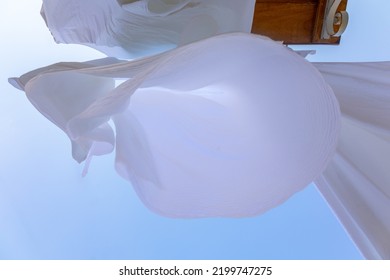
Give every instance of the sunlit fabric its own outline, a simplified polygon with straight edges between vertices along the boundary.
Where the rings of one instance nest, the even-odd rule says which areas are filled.
[[[390,102],[390,62],[377,62],[373,63],[315,63],[314,65],[320,70],[327,82],[331,85],[340,104],[342,115],[342,127],[337,152],[324,173],[315,183],[337,215],[365,257],[371,259],[390,259]]]
[[[250,32],[252,23],[255,0],[143,0],[135,1],[123,0],[119,1],[113,0],[44,0],[41,13],[55,40],[60,43],[70,43],[81,44],[93,47],[111,56],[123,58],[134,58],[159,53],[166,50],[201,39],[228,32]]]
[[[308,62],[282,45],[263,37],[241,33],[222,35],[193,43],[153,57],[132,61],[119,61],[111,58],[85,63],[60,63],[36,70],[10,82],[26,92],[27,97],[38,110],[66,133],[72,141],[74,158],[79,161],[89,160],[92,155],[110,153],[115,145],[116,158],[115,163],[116,169],[121,176],[130,181],[144,204],[159,214],[172,217],[241,217],[259,214],[280,204],[310,183],[322,173],[333,154],[336,145],[339,129],[339,107],[332,91],[319,72]],[[123,83],[115,87],[113,78],[126,79]],[[108,122],[109,118],[115,123],[115,135]]]

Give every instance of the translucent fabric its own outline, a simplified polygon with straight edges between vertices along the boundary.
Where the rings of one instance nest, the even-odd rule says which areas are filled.
[[[111,56],[126,58],[134,58],[158,53],[178,46],[223,33],[241,31],[250,33],[252,22],[255,0],[141,0],[137,1],[121,0],[44,0],[41,13],[55,40],[60,43],[71,43],[89,45]]]
[[[342,115],[342,127],[336,154],[325,171],[315,182],[322,193],[365,257],[369,259],[390,259],[390,102],[390,62],[376,62],[374,63],[313,63],[323,75],[327,82],[331,85],[340,104]]]
[[[115,166],[120,175],[130,181],[144,204],[159,214],[172,217],[241,217],[259,214],[280,204],[310,183],[322,173],[334,152],[339,130],[339,107],[331,89],[316,69],[301,57],[283,46],[263,37],[241,33],[232,33],[218,36],[189,44],[159,55],[133,61],[121,61],[109,59],[83,63],[61,63],[36,70],[9,82],[26,92],[27,97],[38,110],[66,133],[72,141],[74,159],[81,161],[94,155],[111,152],[115,144],[116,152]],[[115,87],[113,78],[126,79],[123,83]],[[110,118],[115,124],[115,135],[107,122]]]

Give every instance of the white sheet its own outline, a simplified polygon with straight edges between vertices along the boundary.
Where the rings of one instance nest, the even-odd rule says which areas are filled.
[[[314,181],[365,257],[369,259],[390,259],[390,62],[376,62],[374,63],[314,63],[332,87],[340,104],[342,115],[342,127],[336,155],[320,178]]]
[[[41,13],[56,42],[82,44],[96,48],[109,56],[124,58],[133,58],[155,54],[182,45],[219,34],[230,32],[250,32],[254,10],[255,0],[150,0],[128,1],[104,0],[44,0]]]
[[[176,217],[243,216],[258,214],[281,203],[316,177],[316,184],[366,258],[390,259],[390,146],[389,63],[314,63],[334,90],[341,107],[341,131],[336,153],[323,174],[319,176],[332,155],[339,125],[337,103],[331,91],[312,67],[282,47],[264,38],[240,34],[232,34],[190,44],[200,39],[232,31],[250,31],[255,1],[219,0],[82,0],[43,0],[42,13],[50,30],[57,42],[86,44],[113,56],[125,58],[141,57],[182,46],[174,51],[132,62],[122,62],[112,59],[81,63],[61,63],[31,72],[10,82],[26,92],[29,99],[44,115],[64,131],[72,141],[73,157],[78,161],[90,160],[92,156],[112,152],[116,145],[116,166],[119,174],[131,181],[144,203],[159,214]],[[125,78],[126,82],[116,89],[113,78]],[[106,121],[111,118],[115,121],[116,135]]]
[[[25,91],[28,98],[37,109],[65,132],[73,142],[75,159],[79,161],[96,154],[108,153],[116,146],[116,167],[119,174],[131,182],[144,204],[159,214],[172,217],[239,217],[256,215],[280,204],[292,195],[305,187],[321,174],[334,152],[339,130],[339,107],[332,91],[315,68],[301,57],[283,46],[263,37],[241,33],[233,33],[219,36],[196,42],[156,56],[130,62],[122,62],[110,59],[84,63],[62,63],[37,70],[11,82]],[[115,121],[116,139],[107,122],[111,118]],[[115,89],[112,77],[127,80]]]

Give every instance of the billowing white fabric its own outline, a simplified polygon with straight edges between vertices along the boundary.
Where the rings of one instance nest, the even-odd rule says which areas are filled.
[[[37,109],[65,132],[73,142],[75,158],[80,161],[91,155],[109,152],[116,146],[116,168],[119,174],[130,181],[144,204],[157,213],[172,217],[238,217],[256,215],[278,205],[306,186],[322,173],[334,152],[339,130],[339,107],[331,89],[316,69],[301,57],[283,46],[263,37],[240,33],[222,35],[193,43],[156,56],[138,60],[121,62],[114,59],[107,59],[84,63],[61,63],[34,71],[10,82],[25,90],[28,98]],[[115,88],[112,78],[123,78],[127,80]],[[115,138],[107,122],[112,117],[116,130]]]
[[[252,23],[255,0],[140,0],[136,1],[122,0],[44,0],[41,13],[55,40],[61,43],[74,43],[87,45],[95,48],[111,56],[126,58],[134,58],[154,54],[201,39],[228,32],[250,32]]]
[[[373,63],[314,63],[332,87],[340,104],[342,115],[342,127],[337,152],[324,173],[315,182],[322,193],[365,257],[369,259],[390,259],[390,62],[377,62]]]

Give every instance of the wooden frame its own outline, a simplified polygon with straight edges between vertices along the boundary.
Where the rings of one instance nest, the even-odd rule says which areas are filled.
[[[340,44],[340,37],[332,37],[328,39],[322,39],[322,33],[323,25],[326,14],[326,10],[327,0],[257,0],[256,3],[252,28],[252,33],[262,34],[278,41],[282,41],[287,44]],[[337,11],[346,11],[347,0],[342,0]],[[335,29],[339,28],[335,25]]]

